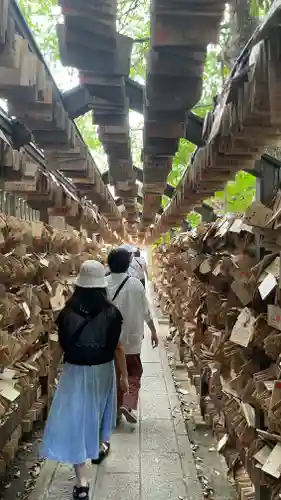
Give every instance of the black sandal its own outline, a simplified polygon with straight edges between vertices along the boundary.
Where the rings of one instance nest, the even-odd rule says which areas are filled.
[[[98,459],[93,459],[92,458],[91,463],[95,465],[100,465],[103,461],[108,455],[110,450],[110,443],[108,442],[103,442],[102,445],[102,449],[100,450],[99,457]]]
[[[89,486],[83,487],[85,486],[77,487],[79,486],[74,486],[73,491],[73,499],[76,500],[89,500]]]

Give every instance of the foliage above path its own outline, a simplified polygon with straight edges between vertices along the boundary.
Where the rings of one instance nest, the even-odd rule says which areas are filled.
[[[42,1],[30,0],[18,0],[19,6],[26,20],[38,43],[43,54],[48,62],[56,63],[59,59],[59,54],[56,31],[56,25],[59,19],[59,9],[57,4],[57,0],[46,0]]]
[[[254,16],[262,17],[263,16],[267,13],[273,2],[273,0],[251,0],[251,14]]]

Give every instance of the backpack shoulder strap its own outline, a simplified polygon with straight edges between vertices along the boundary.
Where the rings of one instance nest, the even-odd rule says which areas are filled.
[[[70,308],[66,306],[64,310],[64,314],[76,315],[76,319],[77,319],[77,315],[81,321],[79,321],[79,324],[77,328],[73,330],[71,334],[72,340],[73,342],[77,342],[85,327],[89,321],[91,319],[87,316],[88,317],[83,317],[79,314],[74,311]],[[62,322],[59,321],[57,324],[59,332],[59,339],[60,337],[60,331],[62,334],[65,330],[69,330],[68,329],[67,325]],[[69,325],[73,328],[75,328],[75,323],[71,315],[68,322],[68,327]]]
[[[141,264],[137,259],[135,256],[135,260],[140,268],[142,269],[142,265]]]
[[[112,302],[116,299],[120,292],[123,288],[127,281],[129,280],[130,276],[126,276],[126,277],[122,282],[115,293],[112,299]]]

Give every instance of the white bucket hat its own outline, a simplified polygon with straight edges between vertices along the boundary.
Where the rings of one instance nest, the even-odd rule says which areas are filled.
[[[107,283],[106,283],[104,266],[100,262],[93,260],[87,260],[81,265],[80,272],[78,276],[75,284],[80,287],[85,288],[107,288]]]

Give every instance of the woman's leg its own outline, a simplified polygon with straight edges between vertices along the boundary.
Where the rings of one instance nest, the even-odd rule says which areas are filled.
[[[91,463],[97,465],[101,464],[104,459],[108,456],[110,449],[110,443],[109,436],[111,437],[112,428],[109,429],[107,424],[105,429],[104,426],[104,415],[100,426],[100,444],[99,457],[91,460]],[[106,409],[105,407],[105,411],[106,413]]]
[[[110,441],[112,434],[113,430],[116,425],[116,408],[117,404],[116,397],[116,377],[118,370],[118,363],[115,363],[115,370],[114,367],[114,363],[110,363],[108,366],[103,368],[104,374],[104,378],[109,378],[109,384],[103,396],[100,394],[100,412],[101,416],[99,432],[100,446],[99,456],[91,460],[93,464],[99,464],[108,456],[110,449]],[[105,370],[109,371],[106,375]]]
[[[77,479],[77,486],[79,487],[83,486],[82,487],[88,486],[87,471],[87,467],[86,463],[81,463],[83,464],[78,464],[74,465],[75,474]]]
[[[122,405],[123,399],[123,393],[120,382],[121,376],[121,372],[117,362],[115,358],[115,367],[116,379],[117,399],[117,425],[118,425],[120,417],[120,409]]]
[[[76,464],[74,465],[74,469],[76,477],[76,485],[73,490],[73,496],[75,500],[88,500],[89,494],[89,482],[87,476],[87,468],[86,463],[82,463],[80,464]]]

